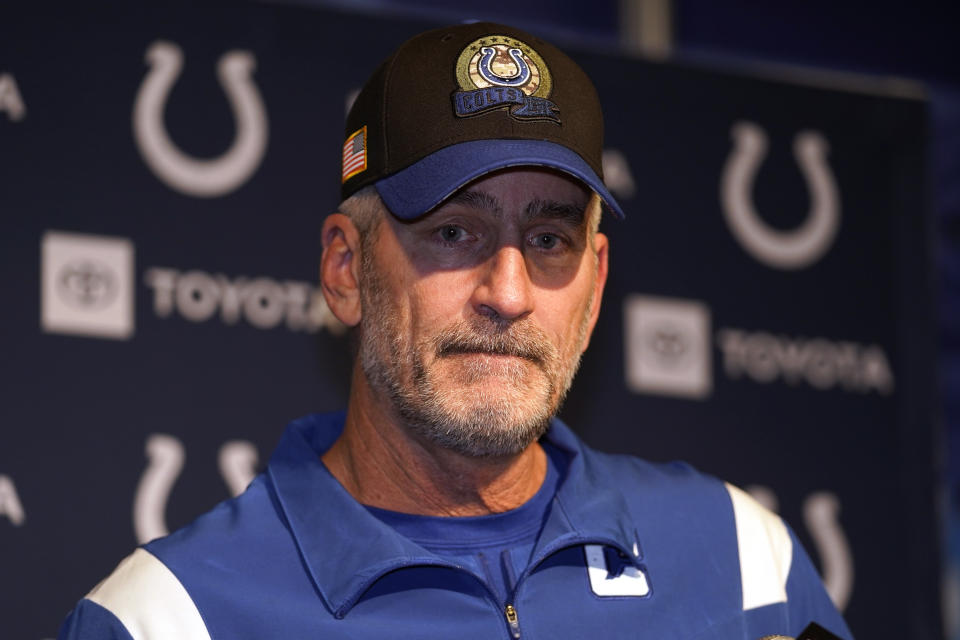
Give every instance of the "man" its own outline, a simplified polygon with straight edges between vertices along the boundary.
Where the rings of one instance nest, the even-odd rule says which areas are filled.
[[[430,31],[407,42],[372,75],[348,116],[343,153],[343,203],[323,224],[322,286],[329,308],[356,333],[357,353],[346,414],[310,416],[291,424],[267,468],[239,498],[225,502],[186,528],[137,550],[79,604],[60,633],[63,638],[671,638],[749,638],[797,634],[813,619],[844,637],[851,637],[792,532],[742,492],[681,465],[661,465],[593,452],[553,417],[566,393],[598,317],[608,264],[608,239],[597,230],[603,204],[623,216],[601,181],[602,118],[595,90],[581,69],[551,45],[519,30],[492,24],[471,24]]]

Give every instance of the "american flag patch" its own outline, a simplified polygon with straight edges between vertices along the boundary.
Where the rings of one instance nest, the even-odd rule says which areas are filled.
[[[343,146],[342,163],[342,182],[363,171],[367,168],[366,140],[366,128],[365,126],[349,136]]]

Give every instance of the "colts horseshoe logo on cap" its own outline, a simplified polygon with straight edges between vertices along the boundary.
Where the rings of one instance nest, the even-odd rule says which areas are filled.
[[[521,41],[505,36],[494,35],[477,39],[466,46],[459,56],[456,65],[456,75],[460,90],[454,93],[453,100],[456,115],[462,117],[472,116],[500,108],[506,108],[511,116],[519,120],[549,120],[560,124],[557,105],[548,99],[552,88],[552,80],[546,64],[536,51]]]

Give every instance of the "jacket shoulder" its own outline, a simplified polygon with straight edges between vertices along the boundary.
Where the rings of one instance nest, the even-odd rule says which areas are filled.
[[[682,500],[694,506],[701,506],[704,501],[730,507],[730,502],[725,483],[720,479],[700,471],[688,463],[683,461],[653,462],[633,455],[605,453],[584,447],[585,465],[592,473],[620,487],[628,501],[635,497],[646,498],[654,497],[662,501]]]
[[[698,470],[684,462],[654,463],[636,457],[590,452],[593,464],[601,466],[619,486],[636,521],[641,522],[651,545],[656,545],[666,554],[706,553],[712,563],[726,564],[731,576],[739,573],[742,605],[744,611],[787,601],[787,584],[794,556],[794,539],[783,520],[760,504],[746,491]]]
[[[174,574],[152,554],[142,548],[135,551],[121,562],[113,572],[86,596],[85,600],[95,603],[114,616],[134,640],[143,640],[165,638],[181,638],[189,640],[209,640],[209,635],[200,613],[187,591]],[[82,633],[75,637],[84,637]]]
[[[239,496],[223,501],[187,525],[165,537],[146,543],[145,548],[173,570],[178,575],[182,575],[177,566],[184,564],[188,566],[202,558],[222,566],[241,563],[251,554],[262,548],[267,541],[280,544],[288,537],[284,523],[278,512],[265,476],[258,475],[247,489]],[[229,546],[223,543],[229,539]]]

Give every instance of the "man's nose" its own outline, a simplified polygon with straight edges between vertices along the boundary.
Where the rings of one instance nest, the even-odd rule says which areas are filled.
[[[473,304],[479,314],[507,321],[519,320],[533,310],[532,286],[523,252],[517,246],[502,246],[482,266],[483,272],[482,277],[473,295]]]

